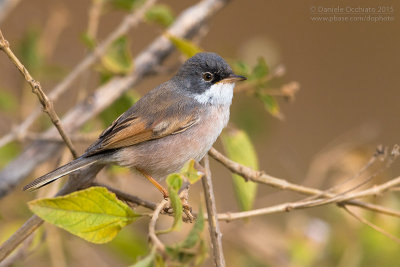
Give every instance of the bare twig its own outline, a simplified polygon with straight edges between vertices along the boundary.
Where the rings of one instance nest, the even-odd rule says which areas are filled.
[[[32,251],[30,248],[31,245],[34,239],[34,236],[36,235],[31,235],[25,240],[21,246],[18,251],[8,258],[0,263],[0,267],[4,267],[15,266],[15,264],[19,261],[23,261]]]
[[[205,174],[202,178],[202,181],[205,198],[206,206],[208,215],[208,219],[210,235],[212,246],[215,266],[220,267],[225,266],[225,262],[222,245],[222,234],[220,230],[217,216],[217,212],[214,193],[213,188],[211,177],[211,172],[210,170],[208,157],[207,155],[203,158],[202,163],[205,169]]]
[[[35,215],[32,216],[32,217],[25,222],[23,226],[16,231],[10,238],[1,245],[0,250],[0,262],[8,255],[21,243],[28,237],[38,228],[40,227],[43,222],[44,221]]]
[[[157,221],[160,213],[169,202],[167,199],[163,199],[159,204],[157,204],[156,208],[153,213],[152,217],[149,224],[149,237],[154,246],[162,253],[166,252],[165,251],[165,246],[158,238],[156,234],[156,229],[155,231],[156,223]]]
[[[62,126],[60,119],[56,113],[53,104],[46,95],[43,91],[39,82],[33,79],[33,78],[23,64],[19,60],[15,55],[10,48],[9,42],[5,39],[0,29],[0,49],[7,54],[10,59],[15,65],[24,77],[31,87],[34,94],[36,94],[42,106],[44,112],[47,113],[53,123],[74,157],[76,159],[78,155],[70,140]]]
[[[357,198],[369,196],[375,196],[395,186],[400,184],[400,177],[397,177],[385,183],[357,192],[342,195],[303,186],[291,183],[283,179],[273,177],[262,172],[257,171],[230,160],[219,152],[213,148],[208,152],[211,156],[234,173],[238,174],[247,180],[250,180],[254,182],[266,184],[275,188],[284,190],[288,190],[306,195],[314,195],[324,197],[325,199],[310,200],[306,199],[299,202],[288,203],[247,212],[233,213],[227,213],[219,218],[223,220],[230,220],[272,213],[287,211],[292,209],[307,208],[307,207],[324,205],[332,203],[340,203],[342,202],[347,205],[353,205],[392,216],[398,216],[398,212],[381,206],[354,200]]]
[[[85,122],[110,104],[121,95],[124,91],[154,70],[173,49],[173,45],[164,36],[160,36],[146,49],[135,59],[135,70],[130,76],[121,78],[114,78],[110,82],[103,86],[89,99],[79,104],[65,116],[64,120],[71,130],[75,130]],[[15,160],[0,172],[0,197],[5,195],[9,190],[29,173],[40,163],[47,159],[57,151],[59,146],[51,142],[47,142],[40,141],[34,143],[28,148]],[[204,0],[199,3],[189,8],[182,13],[168,31],[175,36],[180,37],[190,37],[194,35],[199,26],[223,7],[229,1],[225,0]],[[8,255],[32,233],[38,228],[43,221],[36,216],[32,216],[25,224],[4,243],[0,247],[0,262]],[[75,190],[92,182],[93,177],[99,170],[94,170],[90,169],[91,173],[77,173],[75,179],[69,179],[67,185],[69,190]],[[50,130],[45,134],[48,136],[54,136],[55,132]],[[64,193],[68,190],[63,190],[59,193]]]
[[[63,117],[63,125],[72,132],[76,130],[86,122],[97,114],[109,105],[123,93],[143,79],[147,75],[152,74],[157,65],[158,67],[166,56],[173,50],[173,46],[169,40],[162,35],[155,40],[142,52],[135,58],[134,62],[135,68],[131,74],[125,77],[115,77],[106,84],[99,87],[93,95],[75,106]],[[7,165],[4,169],[0,171],[0,198],[4,196],[33,170],[39,164],[55,154],[59,149],[59,144],[48,142],[37,141],[28,147],[14,160]],[[178,17],[173,25],[168,30],[169,33],[177,37],[191,38],[196,33],[197,29],[226,4],[228,0],[204,0],[187,9]],[[55,136],[54,130],[50,129],[45,134],[45,136]]]
[[[125,17],[118,27],[112,32],[109,35],[105,40],[96,47],[94,51],[85,57],[59,84],[55,86],[53,90],[49,93],[49,97],[52,101],[56,101],[61,94],[81,75],[90,67],[106,52],[109,45],[119,37],[129,31],[133,27],[137,26],[142,19],[147,11],[157,0],[148,0],[138,9],[129,15]],[[34,109],[31,113],[20,125],[14,127],[12,131],[0,139],[0,147],[1,147],[12,141],[17,139],[18,135],[23,135],[23,134],[40,114],[40,109]]]
[[[136,196],[126,193],[114,188],[103,184],[97,183],[92,183],[92,186],[101,186],[106,188],[110,191],[116,194],[118,198],[147,208],[153,210],[155,210],[157,206],[155,203],[145,200],[142,199]]]
[[[358,215],[352,211],[347,207],[344,205],[343,204],[342,208],[355,218],[362,223],[363,223],[375,230],[391,239],[397,243],[400,244],[400,239],[397,237],[388,232],[387,231],[372,223],[362,217]]]

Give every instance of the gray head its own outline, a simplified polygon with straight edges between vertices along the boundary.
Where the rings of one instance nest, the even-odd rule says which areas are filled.
[[[235,82],[238,81],[245,80],[245,77],[234,74],[231,68],[222,57],[215,53],[203,52],[205,53],[198,53],[186,61],[181,67],[175,77],[183,86],[184,90],[196,96],[207,94],[210,101],[213,96],[211,92],[207,92],[212,88],[222,90],[232,90]]]

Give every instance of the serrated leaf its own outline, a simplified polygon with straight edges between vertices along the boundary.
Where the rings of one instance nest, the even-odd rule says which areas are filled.
[[[266,63],[265,59],[261,57],[259,57],[256,65],[253,69],[252,73],[250,77],[253,80],[258,80],[268,75],[269,71],[268,65]]]
[[[126,36],[122,36],[114,41],[108,48],[106,54],[100,59],[105,69],[110,72],[116,74],[126,74],[130,72],[133,68],[133,63],[131,54],[129,48],[128,44],[128,40]]]
[[[192,42],[188,40],[181,38],[176,37],[167,33],[165,35],[174,45],[180,52],[188,58],[189,58],[200,52],[204,51],[203,50]]]
[[[282,119],[283,117],[283,115],[281,114],[279,105],[275,97],[272,96],[267,94],[260,94],[259,97],[264,104],[264,106],[269,113],[275,117]]]
[[[158,234],[163,234],[168,233],[175,230],[179,230],[181,228],[182,222],[182,217],[183,211],[182,202],[178,194],[178,192],[182,185],[183,181],[183,180],[180,174],[174,173],[169,175],[168,176],[166,180],[168,186],[168,190],[170,202],[173,210],[174,212],[174,221],[171,227],[171,228],[164,230],[158,232]]]
[[[246,166],[254,169],[258,169],[258,161],[256,152],[252,144],[250,139],[247,134],[243,131],[238,129],[232,129],[230,130],[226,130],[221,136],[221,138],[223,145],[228,157],[232,160]],[[253,204],[256,194],[257,188],[257,184],[250,181],[246,182],[240,175],[232,174],[233,180],[234,189],[237,201],[241,210],[249,210],[252,208]]]
[[[173,23],[174,19],[174,17],[170,8],[166,5],[162,4],[158,4],[151,7],[146,13],[146,20],[150,22],[154,22],[159,24],[164,27],[168,27],[169,26]]]
[[[0,110],[7,112],[10,112],[15,111],[17,106],[17,102],[16,97],[12,94],[6,91],[2,90],[0,90]]]
[[[154,266],[155,254],[156,256],[155,251],[152,251],[151,253],[144,258],[139,261],[130,267],[150,267]]]
[[[44,220],[66,230],[71,233],[93,243],[105,243],[111,241],[123,227],[134,221],[141,216],[136,214],[128,205],[116,198],[115,194],[110,192],[105,187],[90,187],[90,188],[72,193],[64,196],[34,200],[28,203],[30,209],[38,216]]]
[[[204,174],[197,170],[194,165],[195,165],[195,161],[193,160],[191,160],[187,162],[181,170],[180,172],[183,176],[187,178],[190,183],[193,184],[200,180]]]

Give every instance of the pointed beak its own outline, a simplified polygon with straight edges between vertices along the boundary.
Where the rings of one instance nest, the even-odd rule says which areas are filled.
[[[235,82],[247,80],[247,78],[243,76],[232,74],[230,75],[226,78],[225,78],[219,82],[223,83],[235,83]]]

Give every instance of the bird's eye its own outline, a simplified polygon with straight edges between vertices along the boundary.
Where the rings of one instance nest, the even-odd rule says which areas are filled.
[[[209,72],[204,72],[202,76],[205,81],[208,82],[212,80],[214,76],[213,75],[213,74]]]

